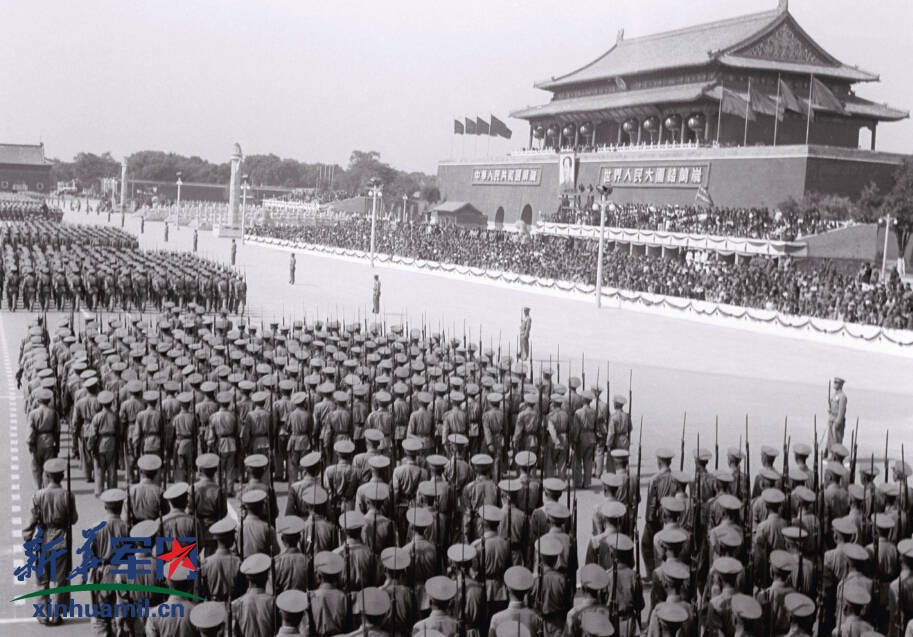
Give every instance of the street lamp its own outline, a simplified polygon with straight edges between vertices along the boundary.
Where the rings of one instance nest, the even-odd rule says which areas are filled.
[[[406,221],[407,212],[408,196],[405,192],[402,197],[403,201],[403,205],[402,222]]]
[[[891,215],[889,213],[881,219],[885,226],[884,236],[883,255],[881,273],[881,279],[883,283],[885,277],[887,257],[888,239],[892,223]]]
[[[371,179],[369,193],[372,198],[371,225],[370,248],[370,262],[372,269],[374,266],[375,244],[376,211],[378,198],[382,193],[382,186],[378,179]]]
[[[242,199],[241,222],[241,234],[242,244],[244,243],[246,208],[246,201],[247,193],[250,187],[249,179],[249,175],[245,174],[242,177]]]
[[[602,185],[597,189],[601,192],[600,205],[600,228],[598,248],[598,256],[595,291],[596,295],[596,307],[600,309],[601,305],[602,274],[604,245],[604,235],[606,210],[608,203],[608,197],[612,194],[613,190],[612,186],[606,185]]]

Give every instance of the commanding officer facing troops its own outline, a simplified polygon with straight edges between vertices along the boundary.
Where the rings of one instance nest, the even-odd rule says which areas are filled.
[[[594,391],[573,378],[569,388],[498,361],[493,354],[417,330],[325,322],[259,329],[168,302],[154,322],[123,318],[46,330],[42,321],[31,327],[20,361],[35,450],[50,456],[61,453],[55,418],[82,430],[80,455],[91,461],[111,532],[97,535],[94,547],[101,561],[112,557],[111,537],[126,534],[125,507],[135,536],[198,537],[200,562],[196,584],[180,573],[170,585],[176,591],[192,590],[215,603],[189,606],[184,617],[95,623],[101,633],[217,634],[231,625],[231,635],[401,633],[507,637],[542,635],[744,635],[859,634],[871,628],[900,637],[913,617],[908,466],[898,461],[884,483],[873,458],[852,464],[857,453],[835,443],[826,450],[803,440],[761,449],[762,464],[753,474],[742,447],[727,448],[719,470],[710,468],[713,452],[698,448],[673,471],[673,451],[657,449],[657,473],[649,480],[644,522],[638,522],[639,489],[630,442],[630,421],[618,396],[605,433],[612,471],[600,475],[602,493],[581,535],[574,483],[567,480],[571,459],[581,484],[590,475],[588,429],[604,421]],[[67,461],[48,456],[47,485],[36,493],[29,533],[60,537],[76,519],[75,502],[61,486]],[[285,473],[292,479],[283,516],[278,516],[276,481]],[[227,502],[241,466],[246,472],[232,519]],[[119,592],[116,600],[163,602],[155,593]],[[104,562],[92,573],[93,581],[120,581]],[[116,472],[124,448],[139,477]],[[473,417],[470,401],[476,398],[489,408]],[[641,577],[651,584],[648,607]]]

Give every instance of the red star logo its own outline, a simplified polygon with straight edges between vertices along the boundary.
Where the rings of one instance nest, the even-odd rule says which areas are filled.
[[[186,546],[181,546],[177,538],[173,538],[172,550],[156,557],[170,565],[167,578],[169,581],[179,565],[187,568],[192,571],[197,570],[189,557],[190,553],[196,545],[196,541]]]

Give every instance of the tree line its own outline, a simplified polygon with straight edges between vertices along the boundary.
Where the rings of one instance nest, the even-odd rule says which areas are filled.
[[[353,195],[364,193],[372,179],[378,179],[383,185],[385,196],[399,199],[404,194],[433,204],[441,199],[436,176],[422,173],[401,171],[382,161],[379,152],[355,150],[351,154],[347,166],[302,162],[289,158],[281,158],[274,154],[252,155],[244,157],[243,171],[254,186],[278,186],[292,188],[317,188],[322,191],[334,190]],[[227,184],[230,177],[230,162],[214,163],[197,156],[187,156],[159,151],[146,150],[134,153],[127,158],[130,178],[174,182],[179,171],[184,182]],[[54,181],[76,181],[81,189],[90,189],[102,178],[119,178],[121,173],[120,163],[108,151],[101,154],[80,152],[69,162],[53,158],[51,174]]]

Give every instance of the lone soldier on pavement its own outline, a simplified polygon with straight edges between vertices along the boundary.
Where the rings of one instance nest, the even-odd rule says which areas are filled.
[[[530,307],[523,307],[520,329],[520,350],[519,355],[521,360],[528,360],[530,351],[530,340],[529,342],[531,327]]]
[[[844,383],[844,379],[836,376],[833,380],[835,391],[829,401],[828,437],[827,444],[828,449],[835,443],[842,443],[845,429],[846,417],[847,396],[843,390]]]
[[[289,267],[289,285],[295,285],[296,267],[296,258],[293,252],[290,256]]]
[[[379,279],[379,275],[375,274],[373,284],[373,307],[372,314],[379,314],[380,310],[381,285]]]

